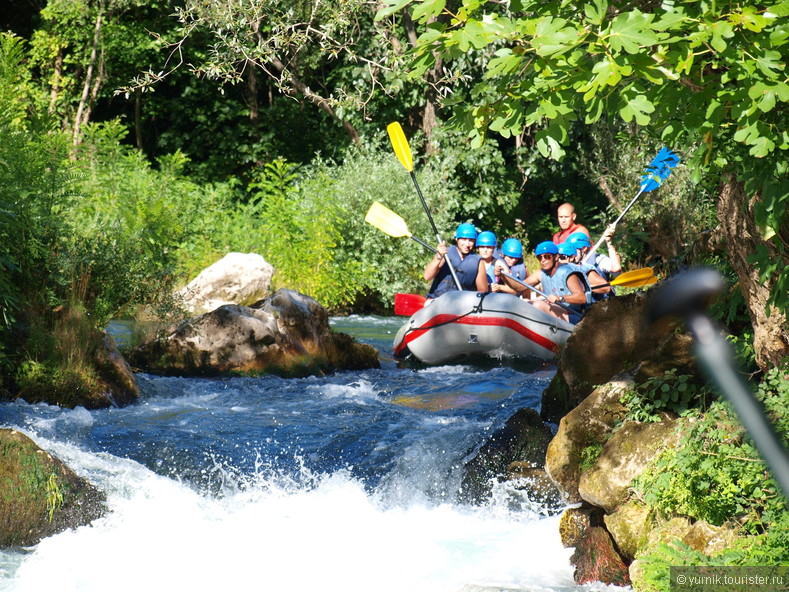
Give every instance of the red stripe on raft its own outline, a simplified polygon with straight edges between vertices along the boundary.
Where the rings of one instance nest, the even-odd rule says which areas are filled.
[[[425,332],[438,325],[453,322],[457,324],[489,326],[501,326],[515,331],[540,346],[556,354],[561,349],[558,344],[529,329],[513,319],[496,317],[466,316],[458,319],[456,315],[448,314],[437,315],[420,327],[412,330],[407,333],[395,353],[399,354],[410,342],[418,338]]]

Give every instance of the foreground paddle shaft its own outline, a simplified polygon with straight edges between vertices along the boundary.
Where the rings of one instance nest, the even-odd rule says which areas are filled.
[[[624,216],[643,193],[657,189],[670,174],[671,170],[679,163],[679,157],[668,149],[664,147],[647,167],[645,172],[642,176],[642,180],[639,191],[636,195],[628,204],[612,224],[614,226],[619,223]],[[599,247],[605,239],[605,235],[603,235],[584,257],[583,262],[586,262]]]
[[[505,281],[510,280],[533,291],[547,299],[549,295],[535,287],[522,281],[507,273],[502,271],[501,276],[505,278]],[[553,303],[564,308],[569,311],[573,310],[570,307],[563,303],[558,301]],[[508,282],[511,288],[515,289],[512,285]]]
[[[398,122],[392,122],[387,127],[388,134],[397,158],[409,173],[435,235],[436,239],[439,244],[444,242],[435,224],[431,213],[427,205],[416,178],[413,168],[413,160],[409,145],[401,126]],[[453,279],[458,290],[463,290],[457,276],[453,265],[448,256],[445,259]]]
[[[686,272],[675,277],[654,294],[650,310],[652,321],[670,315],[678,315],[684,318],[686,324],[696,341],[695,352],[710,380],[728,399],[765,462],[771,470],[784,494],[789,501],[789,454],[772,427],[764,410],[735,366],[732,348],[704,311],[708,299],[722,290],[724,286],[720,273],[713,269],[699,269]]]

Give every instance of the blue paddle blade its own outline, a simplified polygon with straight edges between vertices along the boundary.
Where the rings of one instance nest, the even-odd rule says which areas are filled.
[[[642,177],[641,189],[644,193],[658,188],[669,175],[671,171],[679,162],[679,157],[668,149],[664,147],[647,167],[645,173]]]

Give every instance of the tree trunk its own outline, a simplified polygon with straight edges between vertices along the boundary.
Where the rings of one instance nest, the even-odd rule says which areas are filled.
[[[76,146],[79,142],[79,136],[83,118],[83,114],[86,108],[90,94],[92,83],[93,72],[98,55],[98,51],[102,22],[102,12],[97,15],[94,31],[94,37],[90,60],[87,70],[82,93],[75,118],[73,136],[73,144]]]
[[[134,113],[135,143],[138,150],[143,151],[142,121],[141,120],[141,102],[142,92],[139,88],[135,90]]]
[[[85,126],[90,120],[90,116],[92,112],[92,108],[95,103],[102,85],[105,78],[104,59],[104,51],[102,50],[98,62],[98,73],[93,77],[93,82],[87,103],[82,115],[82,119],[80,123],[80,127]]]
[[[436,85],[440,78],[443,64],[441,59],[436,53],[436,61],[434,65],[425,75],[425,81],[427,84],[426,91],[424,95],[425,102],[422,108],[420,127],[428,141],[426,147],[427,154],[433,153],[435,150],[433,143],[429,141],[432,136],[432,132],[437,125],[437,120],[436,107],[438,103],[438,93],[436,89]],[[413,47],[417,44],[417,34],[412,20],[408,11],[403,11],[402,16],[402,23],[410,46]]]
[[[729,177],[724,182],[719,192],[717,212],[723,235],[727,245],[729,259],[738,276],[741,290],[748,308],[754,331],[754,347],[757,365],[764,370],[778,365],[783,358],[789,355],[789,331],[786,313],[771,306],[768,310],[767,302],[774,283],[774,277],[770,277],[763,283],[756,268],[748,259],[761,246],[765,246],[775,259],[781,258],[770,243],[763,241],[754,217],[753,204],[760,199],[758,195],[749,200],[745,194],[743,184]],[[784,257],[783,266],[789,265],[789,261]]]
[[[52,115],[55,111],[60,90],[61,80],[62,82],[63,54],[63,48],[59,46],[54,66],[54,71],[51,91],[50,94],[50,102],[48,111]]]

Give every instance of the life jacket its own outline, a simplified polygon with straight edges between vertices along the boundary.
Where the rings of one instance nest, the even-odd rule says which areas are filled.
[[[558,296],[567,296],[572,294],[567,284],[568,278],[575,273],[580,279],[585,295],[587,295],[587,303],[583,304],[562,303],[570,312],[569,319],[572,324],[577,323],[588,308],[589,300],[588,294],[591,293],[585,274],[575,264],[560,264],[553,276],[548,275],[545,271],[541,271],[541,279],[542,291],[549,295],[554,294]]]
[[[610,292],[604,293],[598,293],[592,292],[592,281],[588,274],[592,271],[596,271],[606,282],[610,281],[607,276],[608,275],[595,265],[590,265],[588,261],[587,263],[577,264],[578,269],[583,273],[586,280],[586,284],[588,289],[587,294],[587,303],[591,304],[591,303],[604,300],[616,295],[612,286]],[[592,261],[593,257],[589,259]]]
[[[528,271],[523,262],[522,262],[510,267],[510,275],[521,281],[525,280],[528,275]]]
[[[450,246],[447,252],[447,256],[455,270],[459,282],[463,290],[469,290],[476,291],[476,280],[480,259],[477,254],[471,253],[462,259],[459,252],[455,246]],[[448,291],[457,289],[448,265],[446,262],[439,270],[438,274],[434,278],[427,296],[429,298],[435,298],[443,294]]]
[[[614,277],[620,274],[613,274],[609,271],[604,270],[601,266],[601,263],[604,257],[604,256],[598,253],[599,252],[594,252],[588,260],[583,265],[590,265],[604,278],[606,282],[610,281]]]
[[[577,229],[582,225],[578,224],[575,224],[566,230],[561,230],[553,235],[552,240],[556,245],[560,244],[566,240],[569,235],[577,231]]]

